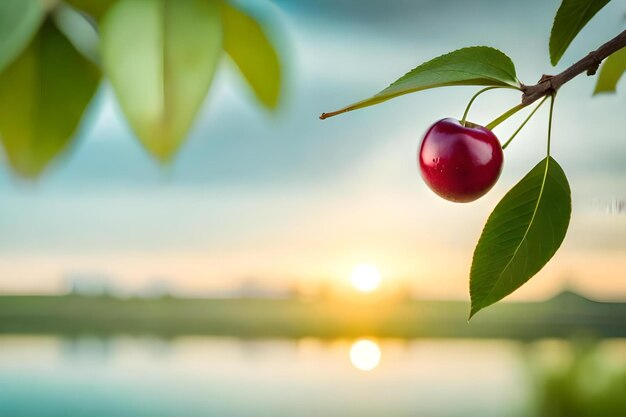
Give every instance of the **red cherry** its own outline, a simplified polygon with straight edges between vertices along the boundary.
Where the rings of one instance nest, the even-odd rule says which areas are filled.
[[[488,192],[496,182],[501,172],[503,161],[503,152],[499,141],[492,131],[484,127],[468,122],[463,126],[457,119],[447,118],[437,122],[430,127],[423,138],[419,151],[418,159],[422,176],[429,187],[437,194],[445,199],[455,202],[468,202],[476,200]]]

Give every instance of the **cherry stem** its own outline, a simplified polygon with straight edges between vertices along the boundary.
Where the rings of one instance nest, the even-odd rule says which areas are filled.
[[[492,86],[483,89],[477,92],[470,100],[467,105],[461,120],[461,125],[465,127],[466,123],[467,116],[472,105],[476,98],[483,93],[490,90],[498,88],[503,88],[499,86]]]
[[[552,127],[553,111],[554,104],[556,93],[557,92],[553,92],[550,94],[551,100],[550,105],[549,116],[548,129],[547,150],[547,154],[548,158],[550,156],[551,136]]]
[[[507,148],[507,147],[511,142],[523,128],[527,123],[534,115],[546,100],[549,96],[545,96],[541,101],[533,110],[524,121],[513,134],[502,146],[503,150]]]
[[[527,106],[523,104],[519,104],[514,107],[510,109],[506,112],[485,126],[487,129],[492,130],[497,126],[519,111],[525,107]]]

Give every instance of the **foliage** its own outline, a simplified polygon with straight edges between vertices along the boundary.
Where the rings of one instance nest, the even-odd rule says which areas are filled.
[[[108,11],[101,24],[102,56],[104,67],[123,110],[142,144],[161,161],[168,161],[176,151],[189,130],[194,117],[209,89],[221,53],[222,37],[218,6],[213,2],[199,2],[194,0],[156,1],[121,0]]]
[[[79,124],[84,110],[94,95],[100,79],[100,71],[94,64],[79,53],[50,20],[44,22],[37,35],[24,51],[0,75],[0,131],[9,162],[15,171],[26,177],[36,176],[58,154],[69,147],[72,135]]]
[[[518,288],[541,269],[557,251],[565,236],[569,224],[571,209],[571,200],[569,184],[562,169],[554,159],[546,157],[506,194],[496,207],[488,219],[476,248],[470,275],[470,288],[472,303],[471,316],[483,308],[496,302]]]
[[[561,167],[550,154],[550,134],[552,123],[552,112],[556,90],[545,88],[543,103],[547,97],[551,98],[547,156],[504,196],[488,219],[475,250],[470,275],[470,290],[472,303],[470,317],[483,308],[495,303],[516,290],[542,269],[558,250],[566,234],[571,214],[571,196],[567,179]],[[502,52],[486,46],[475,46],[454,51],[423,63],[373,97],[332,112],[322,114],[321,119],[383,102],[401,95],[436,87],[463,85],[487,86],[471,98],[462,120],[463,124],[470,106],[478,95],[497,88],[514,88],[524,92],[527,87],[518,80],[512,60]],[[549,42],[551,63],[556,65],[576,36],[592,18],[607,4],[610,0],[563,0],[556,14]],[[626,48],[610,55],[600,72],[596,92],[613,91],[626,66]],[[491,130],[531,103],[522,102],[484,126]],[[536,112],[538,106],[528,116],[510,139],[503,143],[504,149]]]
[[[0,5],[0,71],[2,71],[11,61],[15,59],[26,46],[33,37],[44,17],[44,9],[37,2],[20,0],[4,0]]]
[[[541,356],[533,352],[530,357],[537,389],[536,396],[537,401],[533,415],[540,417],[586,417],[590,416],[617,417],[623,416],[626,409],[626,363],[622,354],[615,355],[615,350],[610,349],[610,341],[595,346],[586,341],[577,345],[569,352],[558,352],[561,360],[555,364],[550,365],[540,360]]]
[[[517,79],[514,65],[510,58],[500,51],[489,47],[479,46],[460,49],[433,59],[420,65],[371,98],[359,102],[332,113],[323,115],[323,118],[380,103],[401,95],[428,89],[446,86],[477,86],[495,86],[517,88],[521,85]]]
[[[623,74],[626,70],[626,48],[623,48],[607,58],[604,63],[600,71],[595,89],[593,94],[615,92],[618,83]]]
[[[235,61],[262,105],[271,110],[277,108],[281,87],[280,60],[263,24],[251,15],[219,0],[3,0],[0,4],[0,134],[10,164],[17,173],[26,177],[37,177],[70,146],[83,115],[104,75],[110,82],[130,125],[145,148],[160,161],[170,161],[183,142],[208,92],[219,62],[225,52]],[[96,39],[95,46],[88,43],[92,35]]]
[[[610,0],[563,0],[563,1],[556,14],[551,32],[549,45],[550,53],[550,58],[552,65],[556,65],[559,61],[573,40],[583,28]]]
[[[278,105],[281,79],[281,68],[277,53],[259,23],[250,16],[226,3],[222,3],[221,12],[224,35],[224,50],[233,60],[261,103],[269,108],[274,108]]]

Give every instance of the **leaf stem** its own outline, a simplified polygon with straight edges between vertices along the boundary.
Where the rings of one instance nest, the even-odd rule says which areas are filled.
[[[523,104],[519,104],[514,107],[510,109],[494,120],[485,126],[487,129],[492,130],[501,123],[525,107],[525,105]]]
[[[551,100],[550,103],[549,117],[548,128],[547,151],[547,156],[549,157],[550,155],[551,139],[552,123],[553,115],[553,110],[556,93],[557,92],[552,92],[550,95]]]
[[[483,89],[477,92],[470,100],[467,105],[461,120],[461,126],[465,126],[468,113],[473,103],[478,96],[487,91],[498,88],[502,88],[499,86],[492,86]]]
[[[542,100],[532,111],[528,116],[513,134],[502,146],[503,150],[507,148],[507,147],[511,142],[523,128],[527,123],[534,115],[537,111],[542,105],[548,97],[547,96],[542,99]]]

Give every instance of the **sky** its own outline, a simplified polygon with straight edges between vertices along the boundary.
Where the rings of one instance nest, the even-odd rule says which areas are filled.
[[[531,85],[543,74],[561,70],[623,29],[624,5],[612,1],[580,34],[555,70],[550,67],[547,50],[549,31],[558,1],[465,1],[279,0],[246,3],[272,21],[272,34],[279,45],[285,68],[285,93],[277,115],[261,109],[230,63],[225,59],[185,144],[171,166],[160,167],[140,146],[122,115],[109,85],[104,82],[82,123],[74,149],[35,183],[19,179],[4,164],[0,169],[0,291],[8,293],[57,292],[68,275],[108,275],[120,289],[135,291],[155,280],[167,281],[176,294],[199,295],[231,291],[251,281],[268,288],[307,287],[323,282],[340,287],[347,285],[352,267],[363,262],[377,265],[385,285],[407,285],[417,297],[467,299],[472,249],[491,210],[508,189],[544,157],[548,111],[541,111],[506,150],[504,171],[498,184],[488,195],[472,204],[453,204],[436,197],[420,179],[415,155],[422,133],[437,119],[460,116],[475,87],[447,88],[421,92],[321,122],[318,115],[374,94],[410,69],[431,58],[464,46],[487,45],[499,48],[514,60],[520,80]],[[568,287],[593,298],[626,300],[626,213],[610,213],[610,206],[626,200],[626,139],[619,123],[626,108],[625,92],[591,98],[595,79],[581,76],[561,88],[555,107],[552,153],[567,173],[573,192],[573,215],[567,239],[554,260],[511,299],[542,299]],[[482,95],[471,110],[470,120],[484,124],[520,101],[518,92],[498,91]],[[505,139],[523,119],[523,114],[496,128],[496,134]]]

